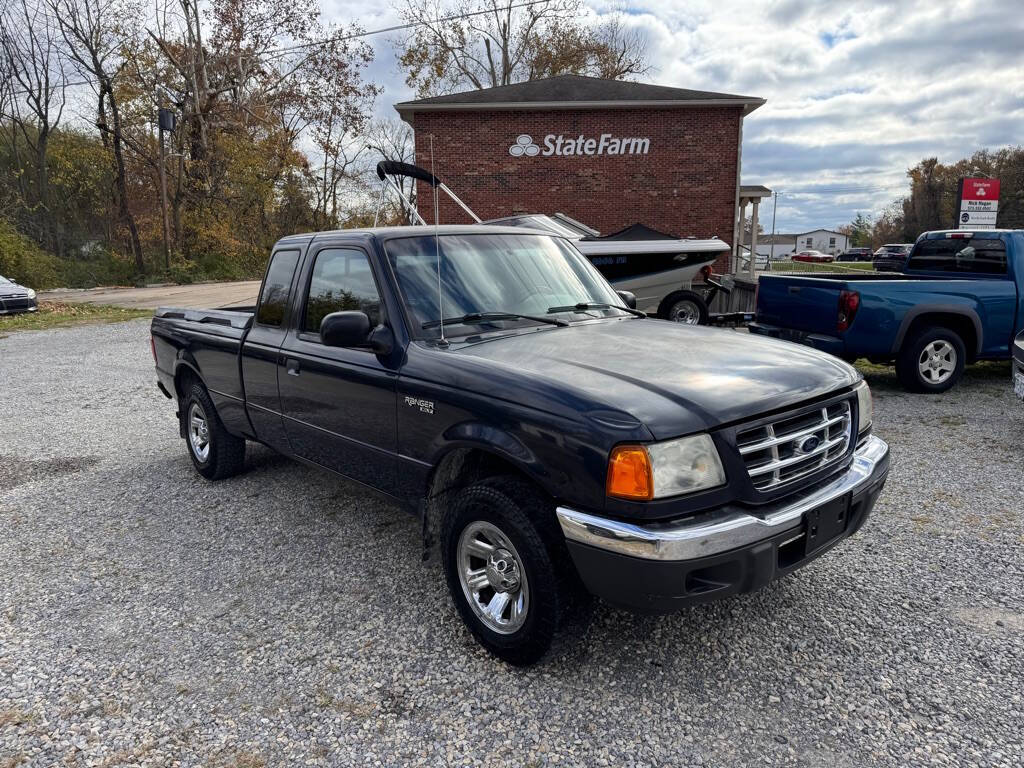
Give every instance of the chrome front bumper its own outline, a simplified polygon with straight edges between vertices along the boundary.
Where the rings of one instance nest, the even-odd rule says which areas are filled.
[[[870,436],[856,449],[852,464],[844,474],[798,499],[787,499],[783,504],[759,508],[758,514],[734,507],[728,507],[665,526],[643,526],[606,519],[566,507],[559,507],[556,511],[563,533],[567,539],[615,553],[654,561],[685,561],[706,557],[761,542],[799,524],[804,514],[846,494],[856,495],[869,489],[887,474],[889,451],[887,444],[876,436]]]

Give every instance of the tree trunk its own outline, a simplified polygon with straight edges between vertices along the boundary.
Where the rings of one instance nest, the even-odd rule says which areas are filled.
[[[112,89],[109,77],[104,77],[100,88],[107,92],[110,111],[113,122],[112,139],[116,168],[116,182],[120,217],[128,227],[129,233],[129,241],[136,268],[140,275],[145,275],[145,268],[137,226],[128,204],[128,196],[125,165],[123,152],[121,123],[119,110]],[[96,71],[103,71],[100,63],[96,61]]]

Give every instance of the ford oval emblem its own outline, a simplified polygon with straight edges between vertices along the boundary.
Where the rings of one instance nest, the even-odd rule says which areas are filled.
[[[796,451],[801,454],[808,454],[812,452],[821,445],[821,439],[816,435],[809,435],[798,442],[795,447]]]

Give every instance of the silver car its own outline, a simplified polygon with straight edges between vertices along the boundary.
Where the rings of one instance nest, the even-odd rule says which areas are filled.
[[[35,312],[37,308],[36,292],[32,289],[21,285],[0,275],[0,315],[11,314],[23,312]]]

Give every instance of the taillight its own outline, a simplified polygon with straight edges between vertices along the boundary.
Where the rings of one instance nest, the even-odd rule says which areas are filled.
[[[842,290],[839,296],[837,330],[841,333],[847,330],[853,322],[860,303],[859,293],[855,291]]]
[[[155,339],[151,334],[151,351],[155,364],[157,361],[157,357],[155,349]]]

